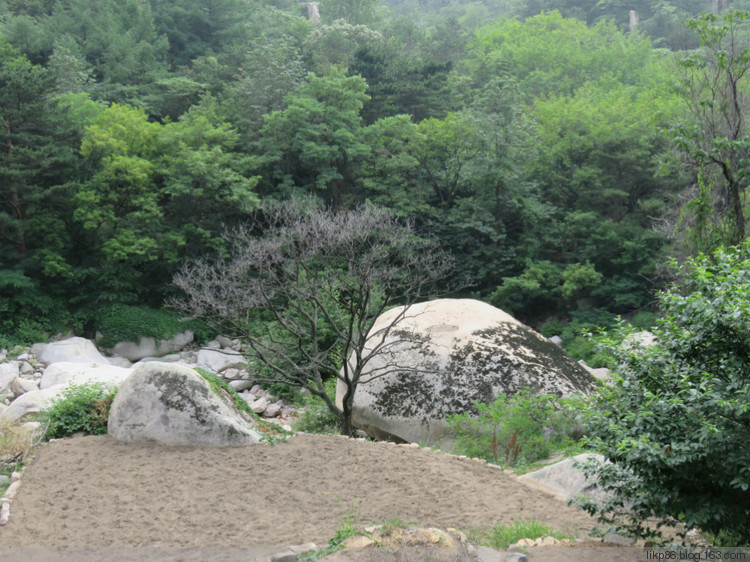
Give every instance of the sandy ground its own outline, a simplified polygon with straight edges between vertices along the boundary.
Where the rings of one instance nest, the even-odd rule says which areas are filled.
[[[229,548],[246,550],[245,560],[286,546],[312,542],[324,546],[348,516],[361,524],[378,523],[394,518],[425,526],[456,527],[462,530],[483,529],[520,518],[532,518],[571,535],[583,536],[594,524],[592,519],[541,490],[529,488],[501,470],[470,460],[421,449],[347,439],[335,436],[297,435],[286,443],[264,444],[238,448],[166,447],[154,444],[124,444],[105,436],[57,440],[40,447],[24,471],[21,488],[12,505],[10,523],[0,530],[0,559],[39,560],[60,560],[61,547],[79,549],[77,559],[106,559],[95,549],[112,549],[106,560],[156,559],[143,551],[156,547],[181,553],[175,560],[220,560]],[[79,554],[91,548],[91,556]]]

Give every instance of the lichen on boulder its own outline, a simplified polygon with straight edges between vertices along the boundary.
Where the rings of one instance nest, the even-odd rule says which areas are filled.
[[[167,445],[200,445],[233,446],[258,443],[262,438],[246,418],[235,408],[230,399],[213,392],[210,384],[194,370],[188,367],[169,363],[149,362],[137,366],[132,373],[122,384],[111,407],[108,425],[108,434],[121,441],[154,441]]]
[[[475,402],[491,403],[501,393],[512,394],[527,386],[539,393],[552,393],[562,396],[579,392],[588,393],[595,387],[594,378],[559,347],[503,311],[480,301],[469,299],[441,299],[410,306],[391,331],[382,352],[370,358],[354,397],[353,424],[374,437],[446,446],[450,443],[451,433],[445,420],[448,415],[475,411]],[[377,319],[370,333],[376,333],[404,312],[402,307],[385,312]],[[340,405],[346,387],[340,381],[337,391],[337,399]],[[385,373],[373,378],[371,373]]]

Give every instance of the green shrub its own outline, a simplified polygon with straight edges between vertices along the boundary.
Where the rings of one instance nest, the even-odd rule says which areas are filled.
[[[587,421],[591,434],[591,446],[612,462],[604,464],[590,463],[586,470],[596,475],[600,487],[612,494],[610,502],[583,504],[589,512],[637,537],[650,534],[645,522],[653,519],[663,524],[682,523],[687,529],[696,528],[725,538],[734,536],[735,546],[750,544],[750,246],[720,250],[712,256],[702,255],[674,269],[682,283],[659,295],[659,302],[664,313],[653,331],[656,343],[648,348],[618,345],[624,334],[619,332],[608,348],[619,360],[613,383],[604,388],[592,404]]]
[[[578,403],[581,399],[563,399],[551,394],[537,395],[530,389],[523,389],[511,396],[500,394],[492,404],[476,403],[478,415],[460,414],[448,416],[448,424],[453,429],[455,437],[454,445],[456,452],[507,465],[528,464],[549,457],[552,451],[569,447],[583,436],[577,417]]]
[[[41,413],[42,421],[47,424],[45,439],[65,437],[81,431],[93,435],[105,434],[107,430],[107,425],[110,407],[117,391],[111,387],[101,383],[89,383],[81,385],[72,385],[65,389],[60,397],[54,401],[50,407]]]
[[[97,321],[97,329],[104,335],[99,342],[102,346],[110,347],[121,341],[132,341],[138,343],[142,337],[152,337],[158,341],[168,339],[187,330],[193,331],[197,342],[205,341],[211,338],[215,333],[202,322],[195,320],[184,320],[175,312],[165,309],[158,309],[120,304],[115,304],[100,315]]]
[[[294,425],[296,430],[308,433],[331,434],[338,434],[340,430],[340,420],[338,416],[330,410],[322,399],[313,395],[308,395],[303,400],[303,406],[301,415]],[[335,397],[337,378],[332,378],[324,383],[326,391],[330,398],[335,401]]]
[[[477,537],[482,544],[489,547],[499,549],[504,549],[524,538],[533,540],[550,536],[559,540],[566,538],[564,534],[554,531],[548,526],[538,521],[527,519],[520,519],[514,521],[508,525],[502,525],[496,524],[493,528]]]

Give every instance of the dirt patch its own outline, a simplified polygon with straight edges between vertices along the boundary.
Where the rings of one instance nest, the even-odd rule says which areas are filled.
[[[595,524],[591,518],[541,490],[529,488],[501,470],[482,463],[422,449],[318,435],[298,435],[283,443],[224,448],[198,447],[169,447],[153,444],[125,444],[105,436],[58,440],[42,446],[24,471],[23,483],[13,504],[10,523],[0,530],[0,547],[274,547],[313,542],[323,545],[335,534],[346,516],[357,516],[362,526],[395,518],[421,525],[466,530],[483,529],[520,518],[536,519],[557,530],[581,537]]]

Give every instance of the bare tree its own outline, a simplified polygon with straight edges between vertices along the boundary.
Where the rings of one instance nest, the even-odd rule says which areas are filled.
[[[367,370],[368,363],[393,345],[387,338],[408,313],[410,305],[428,296],[436,281],[445,278],[451,269],[451,261],[431,242],[417,237],[412,225],[398,220],[386,210],[367,205],[343,213],[315,208],[308,202],[297,201],[264,206],[254,223],[227,236],[230,243],[229,257],[213,263],[202,261],[185,266],[173,281],[185,294],[173,305],[220,328],[225,333],[246,339],[250,357],[271,373],[269,380],[303,388],[324,400],[329,409],[339,415],[341,434],[352,435],[352,406],[357,385],[388,373]],[[341,409],[326,393],[323,382],[334,376],[347,386]],[[407,305],[387,324],[371,332],[375,320],[381,313],[396,305]],[[393,364],[387,371],[404,370]]]

